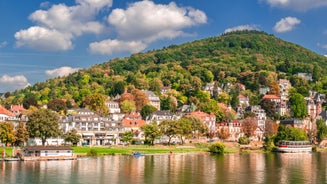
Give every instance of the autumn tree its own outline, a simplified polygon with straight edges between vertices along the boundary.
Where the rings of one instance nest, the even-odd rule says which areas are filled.
[[[146,125],[141,127],[141,129],[144,133],[145,139],[151,140],[150,141],[151,145],[154,145],[154,140],[161,137],[162,136],[162,132],[160,131],[159,127],[156,122],[151,122],[150,124],[146,124]]]
[[[39,109],[39,110],[29,115],[28,119],[29,119],[27,123],[26,124],[26,128],[29,132],[29,136],[33,138],[40,138],[44,147],[45,144],[47,139],[52,137],[56,137],[60,135],[61,133],[60,127],[59,124],[59,119],[58,114],[48,109]]]
[[[81,139],[81,135],[78,134],[76,129],[72,129],[70,130],[64,134],[64,141],[66,142],[70,142],[74,145],[78,145],[77,144],[80,140]]]
[[[272,136],[277,134],[278,130],[278,124],[275,122],[271,120],[266,120],[265,123],[265,136]]]
[[[275,115],[277,111],[276,110],[276,106],[275,102],[274,102],[269,99],[262,99],[260,102],[260,104],[261,108],[265,110],[267,116],[270,117],[274,117],[274,115]]]
[[[93,94],[93,95],[86,97],[83,101],[83,106],[101,115],[107,115],[109,112],[108,108],[105,103],[106,99],[106,97],[104,95],[100,94]]]
[[[231,135],[228,127],[221,127],[223,128],[219,129],[217,133],[219,138],[223,140],[224,140],[228,139]]]
[[[135,90],[131,93],[133,94],[135,99],[136,111],[140,111],[144,105],[148,104],[149,102],[149,100],[146,94],[141,90],[135,89],[137,90]]]
[[[244,119],[241,124],[241,126],[242,130],[245,135],[245,136],[250,137],[254,136],[255,135],[255,131],[257,128],[257,124],[255,118],[249,117],[245,119]]]
[[[19,146],[24,145],[24,143],[28,140],[29,136],[29,132],[26,130],[25,123],[21,122],[19,122],[16,128],[15,135],[16,139],[15,144]]]
[[[8,146],[8,143],[12,143],[15,142],[15,135],[14,128],[14,124],[10,122],[1,122],[0,125],[0,139],[2,143],[5,143],[5,146]]]
[[[29,98],[25,98],[23,101],[23,106],[25,109],[29,109],[31,105],[32,106],[37,107],[37,100],[33,97],[28,97]]]

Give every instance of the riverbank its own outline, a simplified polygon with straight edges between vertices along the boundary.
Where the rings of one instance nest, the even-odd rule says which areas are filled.
[[[93,153],[100,156],[103,155],[114,155],[131,154],[135,152],[139,152],[143,154],[149,155],[150,154],[169,154],[170,152],[175,153],[189,153],[204,152],[208,152],[208,146],[206,145],[197,146],[193,145],[182,145],[170,146],[156,145],[152,146],[144,145],[130,145],[128,146],[121,146],[99,147],[95,146],[89,147],[73,147],[73,151],[75,155],[82,156],[86,156]]]
[[[139,152],[146,155],[161,154],[180,153],[178,154],[187,153],[208,153],[209,151],[208,147],[212,144],[210,143],[194,143],[196,144],[174,145],[169,146],[165,145],[156,145],[152,146],[146,145],[133,145],[123,146],[119,145],[107,146],[80,146],[72,147],[73,153],[79,157],[89,156],[120,155],[131,154],[135,152]],[[262,151],[262,149],[260,149],[260,145],[252,144],[248,147],[241,146],[235,142],[224,142],[226,147],[224,152],[228,154],[239,153],[246,153]],[[13,156],[13,147],[0,147],[1,153],[4,149],[6,154],[5,158],[9,158]]]

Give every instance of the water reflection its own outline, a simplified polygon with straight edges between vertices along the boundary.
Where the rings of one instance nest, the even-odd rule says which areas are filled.
[[[73,161],[51,161],[1,162],[1,176],[0,183],[88,183],[115,183],[119,184],[132,183],[145,183],[149,184],[156,183],[167,183],[171,184],[176,183],[265,183],[326,183],[327,174],[326,169],[326,153],[304,154],[254,154],[231,154],[220,156],[215,156],[208,154],[188,154],[158,155],[138,157],[128,156],[109,156],[94,158],[89,158]]]

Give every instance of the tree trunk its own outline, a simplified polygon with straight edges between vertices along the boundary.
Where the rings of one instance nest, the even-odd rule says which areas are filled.
[[[45,146],[46,139],[44,138],[42,138],[42,146]]]

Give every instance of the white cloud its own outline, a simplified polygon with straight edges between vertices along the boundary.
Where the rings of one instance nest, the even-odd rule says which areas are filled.
[[[24,30],[21,30],[15,34],[16,41],[16,45],[20,47],[28,47],[33,49],[50,50],[68,50],[72,48],[72,41],[75,37],[80,36],[87,33],[98,34],[105,30],[105,26],[95,20],[99,12],[105,8],[112,6],[112,0],[76,0],[76,6],[68,6],[64,4],[60,4],[52,5],[49,9],[45,10],[38,10],[32,13],[29,17],[29,19],[37,24],[37,25]],[[44,33],[40,38],[42,39],[34,39],[38,36],[34,34],[36,31],[40,31]],[[63,38],[55,37],[51,39],[49,37],[54,35],[63,36]],[[46,43],[50,39],[51,43],[50,44]],[[63,47],[57,47],[59,46],[65,46]]]
[[[52,77],[56,77],[61,76],[59,77],[66,76],[79,70],[81,68],[74,68],[66,66],[65,66],[51,70],[46,70],[45,72],[48,76]]]
[[[286,17],[284,18],[283,18],[275,24],[274,29],[274,31],[278,33],[287,32],[293,30],[295,26],[301,23],[302,22],[298,19],[294,17]]]
[[[207,22],[207,18],[204,12],[192,8],[186,7],[178,7],[173,1],[167,5],[160,4],[156,4],[151,1],[141,1],[131,4],[126,10],[120,9],[116,9],[112,11],[108,18],[109,23],[114,26],[120,39],[125,40],[141,40],[148,43],[160,39],[168,38],[171,39],[179,36],[183,33],[182,29],[193,26],[206,23]]]
[[[327,1],[325,0],[260,0],[269,4],[270,6],[275,7],[283,8],[292,9],[299,11],[305,11],[310,9],[317,8],[325,6],[327,6]]]
[[[6,41],[4,41],[0,43],[0,48],[3,48],[7,46],[8,44],[8,42]]]
[[[67,34],[62,33],[56,30],[51,30],[46,28],[40,27],[30,27],[30,28],[26,30],[22,30],[16,33],[15,34],[15,38],[17,39],[16,44],[17,47],[23,47],[25,46],[33,49],[40,50],[67,50],[72,49],[72,44],[71,40],[72,36]]]
[[[25,76],[21,75],[14,76],[2,75],[4,76],[0,77],[0,82],[1,86],[0,90],[3,92],[12,91],[24,88],[30,85],[30,84]]]
[[[125,52],[136,53],[141,51],[146,48],[146,44],[143,43],[139,41],[127,41],[113,40],[107,39],[109,40],[104,40],[100,42],[95,42],[90,44],[89,47],[90,51],[93,53],[101,54],[106,55],[111,55],[116,52],[120,52],[118,53]]]
[[[238,26],[226,29],[224,32],[225,33],[237,31],[250,30],[259,30],[258,26],[256,25],[242,25]]]
[[[205,13],[199,10],[188,7],[179,7],[173,2],[166,5],[162,4],[156,4],[152,1],[145,1],[147,0],[129,4],[129,6],[126,10],[122,9],[114,9],[108,17],[108,21],[116,30],[118,37],[117,39],[109,39],[98,42],[91,43],[89,46],[89,50],[94,53],[110,55],[116,52],[129,52],[134,53],[139,52],[145,49],[149,43],[151,43],[160,39],[173,39],[179,36],[190,35],[183,31],[183,29],[202,24],[207,23],[207,18]]]

